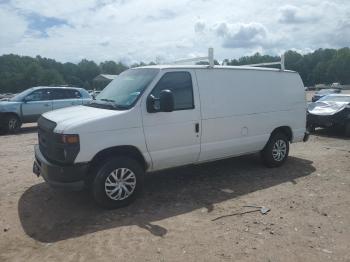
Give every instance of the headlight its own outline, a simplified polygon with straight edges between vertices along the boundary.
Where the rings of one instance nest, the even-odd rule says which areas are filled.
[[[62,134],[61,137],[61,142],[65,144],[79,144],[79,135],[75,134]]]
[[[61,163],[73,163],[80,150],[80,142],[79,135],[75,134],[55,134],[56,137],[55,142],[52,146],[50,158]]]

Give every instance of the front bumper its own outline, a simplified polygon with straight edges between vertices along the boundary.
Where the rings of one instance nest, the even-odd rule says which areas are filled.
[[[74,190],[79,190],[84,188],[85,184],[85,180],[87,173],[88,167],[89,167],[87,163],[83,164],[61,165],[54,164],[49,162],[41,153],[38,145],[35,145],[35,160],[33,166],[33,172],[38,176],[42,176],[45,181],[51,186],[55,188],[60,188]]]

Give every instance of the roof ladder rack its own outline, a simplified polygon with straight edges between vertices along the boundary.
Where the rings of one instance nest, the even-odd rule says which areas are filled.
[[[181,64],[195,62],[200,62],[204,60],[208,60],[209,62],[209,67],[212,68],[214,67],[214,50],[213,48],[209,48],[208,51],[208,56],[204,57],[198,57],[187,59],[178,60],[171,63],[172,64]]]
[[[208,60],[209,62],[209,68],[213,68],[214,66],[214,50],[213,48],[209,48],[208,51],[208,56],[204,57],[198,57],[187,59],[178,60],[171,63],[172,64],[181,64],[195,62],[200,62],[204,60]],[[281,56],[281,60],[277,62],[261,63],[254,64],[240,65],[243,66],[247,66],[256,67],[261,66],[280,65],[281,67],[281,71],[284,71],[285,69],[285,57],[283,53]]]
[[[248,66],[255,67],[262,66],[279,65],[281,66],[281,70],[284,71],[285,69],[285,57],[283,53],[281,56],[281,60],[278,62],[262,63],[253,64],[241,65],[242,66]]]

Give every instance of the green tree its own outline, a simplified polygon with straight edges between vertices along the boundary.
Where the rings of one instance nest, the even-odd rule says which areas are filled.
[[[100,65],[101,73],[106,74],[117,74],[117,70],[118,70],[117,64],[113,61],[104,61],[106,62],[101,62]]]
[[[82,61],[78,63],[78,69],[79,67],[78,74],[83,83],[84,88],[88,89],[91,88],[92,84],[92,80],[101,72],[100,69],[95,62],[84,59]]]
[[[48,86],[53,85],[61,85],[65,84],[65,82],[63,78],[59,72],[57,70],[53,69],[45,69],[47,70],[43,70],[40,76],[39,80],[39,84],[42,85]]]
[[[32,57],[9,54],[0,56],[0,93],[5,92],[19,92],[30,87],[41,85],[55,85],[66,84],[80,87],[91,88],[93,79],[100,73],[113,74],[119,74],[130,67],[121,62],[107,61],[101,62],[98,66],[95,62],[84,59],[79,64],[69,63],[61,63],[49,58],[44,58],[40,56]],[[286,69],[297,71],[301,76],[305,85],[309,86],[321,83],[326,83],[339,82],[342,84],[350,84],[350,48],[346,47],[339,49],[319,49],[304,55],[290,50],[285,53],[285,61]],[[238,59],[225,59],[224,61],[229,65],[240,65],[261,63],[279,61],[280,56],[263,55],[258,52],[251,56],[244,56]],[[139,63],[134,63],[131,67],[146,66],[144,61]],[[206,61],[199,64],[208,64]],[[147,65],[156,64],[152,62]],[[216,60],[214,64],[219,64]]]

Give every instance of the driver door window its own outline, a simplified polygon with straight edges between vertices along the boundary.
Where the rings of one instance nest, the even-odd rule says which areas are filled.
[[[173,92],[174,98],[174,110],[182,110],[193,109],[194,107],[193,91],[191,74],[188,72],[169,72],[165,73],[156,85],[151,93],[155,98],[159,98],[159,95],[162,90],[169,90]],[[155,110],[159,109],[159,101],[156,101],[155,106]]]

